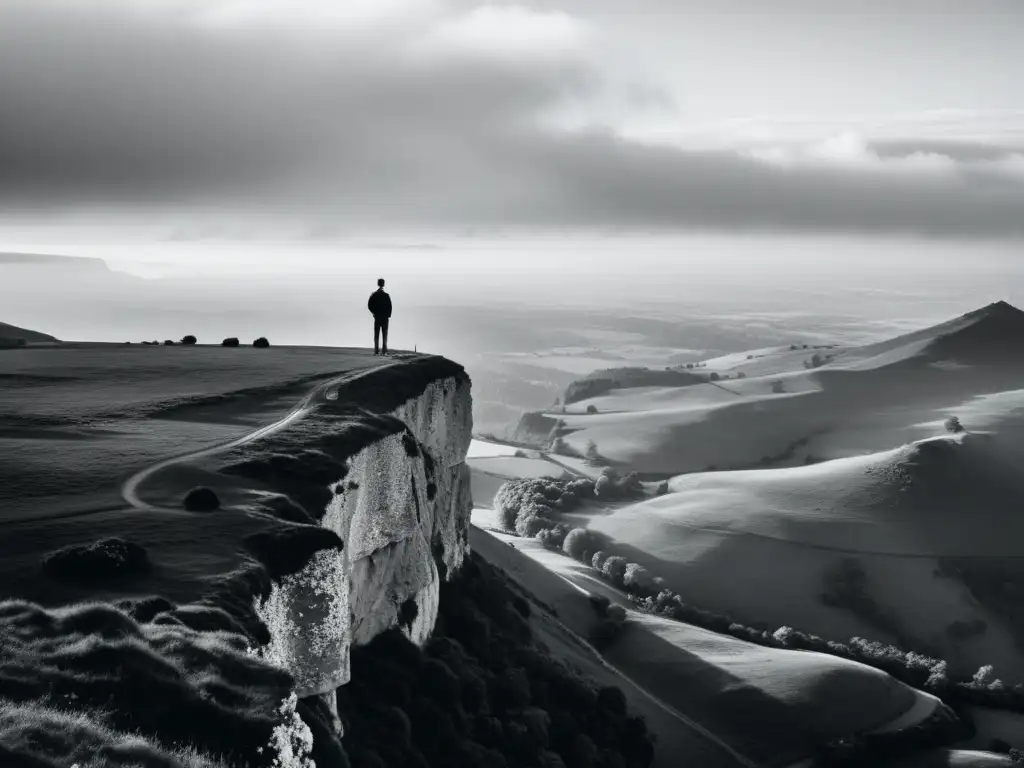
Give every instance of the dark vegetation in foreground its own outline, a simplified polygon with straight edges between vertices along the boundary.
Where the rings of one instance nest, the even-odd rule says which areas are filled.
[[[198,631],[178,622],[172,611],[143,622],[110,604],[85,604],[50,610],[25,602],[0,602],[0,763],[8,767],[67,768],[71,765],[177,768],[224,764],[234,766],[271,767],[268,745],[281,719],[278,708],[290,696],[291,676],[246,654],[247,637],[224,629],[226,622],[213,631]],[[213,612],[206,619],[217,621]]]
[[[623,691],[613,687],[595,689],[555,659],[532,635],[529,619],[533,607],[509,585],[503,574],[474,554],[453,581],[442,585],[439,617],[433,637],[422,651],[395,629],[379,637],[368,646],[352,650],[352,682],[338,691],[339,714],[345,725],[345,746],[355,767],[406,766],[508,768],[532,766],[552,768],[646,768],[653,760],[653,744],[642,719],[628,715]]]
[[[0,764],[17,768],[67,768],[77,762],[84,768],[308,768],[307,756],[322,768],[397,766],[471,766],[567,768],[647,768],[653,760],[653,743],[642,720],[629,715],[621,689],[593,687],[560,663],[534,638],[529,621],[534,607],[500,572],[473,555],[460,573],[441,587],[440,615],[431,641],[420,650],[397,628],[352,653],[353,681],[336,693],[346,736],[341,741],[330,726],[332,716],[321,696],[295,700],[291,674],[266,663],[249,650],[270,640],[268,630],[254,615],[253,597],[266,595],[271,580],[300,569],[318,549],[343,546],[331,531],[313,526],[280,526],[249,537],[244,544],[260,564],[228,581],[215,596],[180,607],[159,596],[51,609],[20,601],[0,603]],[[416,613],[414,603],[401,613],[405,624],[413,622]],[[85,573],[76,566],[68,574],[74,578]],[[98,551],[117,550],[109,540]],[[278,762],[289,751],[297,760]]]

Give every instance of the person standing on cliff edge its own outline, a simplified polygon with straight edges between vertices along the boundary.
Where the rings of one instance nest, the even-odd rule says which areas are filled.
[[[368,303],[368,309],[374,318],[374,343],[375,355],[381,354],[388,355],[387,343],[389,322],[392,312],[392,305],[390,297],[384,290],[385,280],[381,278],[377,280],[378,289],[371,294]],[[383,346],[379,344],[382,335]]]

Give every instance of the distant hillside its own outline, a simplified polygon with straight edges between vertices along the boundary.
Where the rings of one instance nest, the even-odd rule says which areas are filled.
[[[11,340],[24,339],[26,344],[47,343],[57,343],[59,340],[52,336],[12,325],[0,322],[0,347],[12,345]]]
[[[567,405],[604,394],[614,389],[654,386],[665,387],[683,387],[703,383],[705,379],[697,375],[683,371],[625,367],[598,371],[571,383],[566,390],[563,402]]]
[[[930,361],[949,360],[967,363],[1000,365],[1024,359],[1024,312],[1003,301],[999,301],[945,322],[884,341],[848,350],[838,355],[837,363],[841,368],[849,360],[872,361],[869,367],[912,361]]]
[[[993,355],[1020,355],[1024,350],[1024,312],[1008,303],[1000,301],[965,315],[964,319],[968,321],[963,328],[939,338],[930,350],[934,353],[959,359],[987,358]]]
[[[65,268],[73,268],[77,270],[87,270],[91,272],[110,272],[109,268],[103,259],[88,257],[77,257],[48,254],[36,254],[5,252],[0,252],[0,267],[7,266],[30,267],[37,266],[44,267],[57,266]]]

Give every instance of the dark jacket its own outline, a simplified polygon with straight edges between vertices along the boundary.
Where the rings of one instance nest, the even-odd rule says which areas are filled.
[[[371,294],[367,305],[370,312],[377,318],[390,318],[392,313],[392,304],[389,296],[383,289],[379,289]]]

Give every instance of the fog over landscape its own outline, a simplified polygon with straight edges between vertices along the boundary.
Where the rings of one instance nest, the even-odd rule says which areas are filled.
[[[1020,543],[1024,425],[1024,5],[1014,0],[507,0],[4,0],[0,5],[0,763],[18,768],[834,768],[984,768],[1024,763],[1024,549]]]

